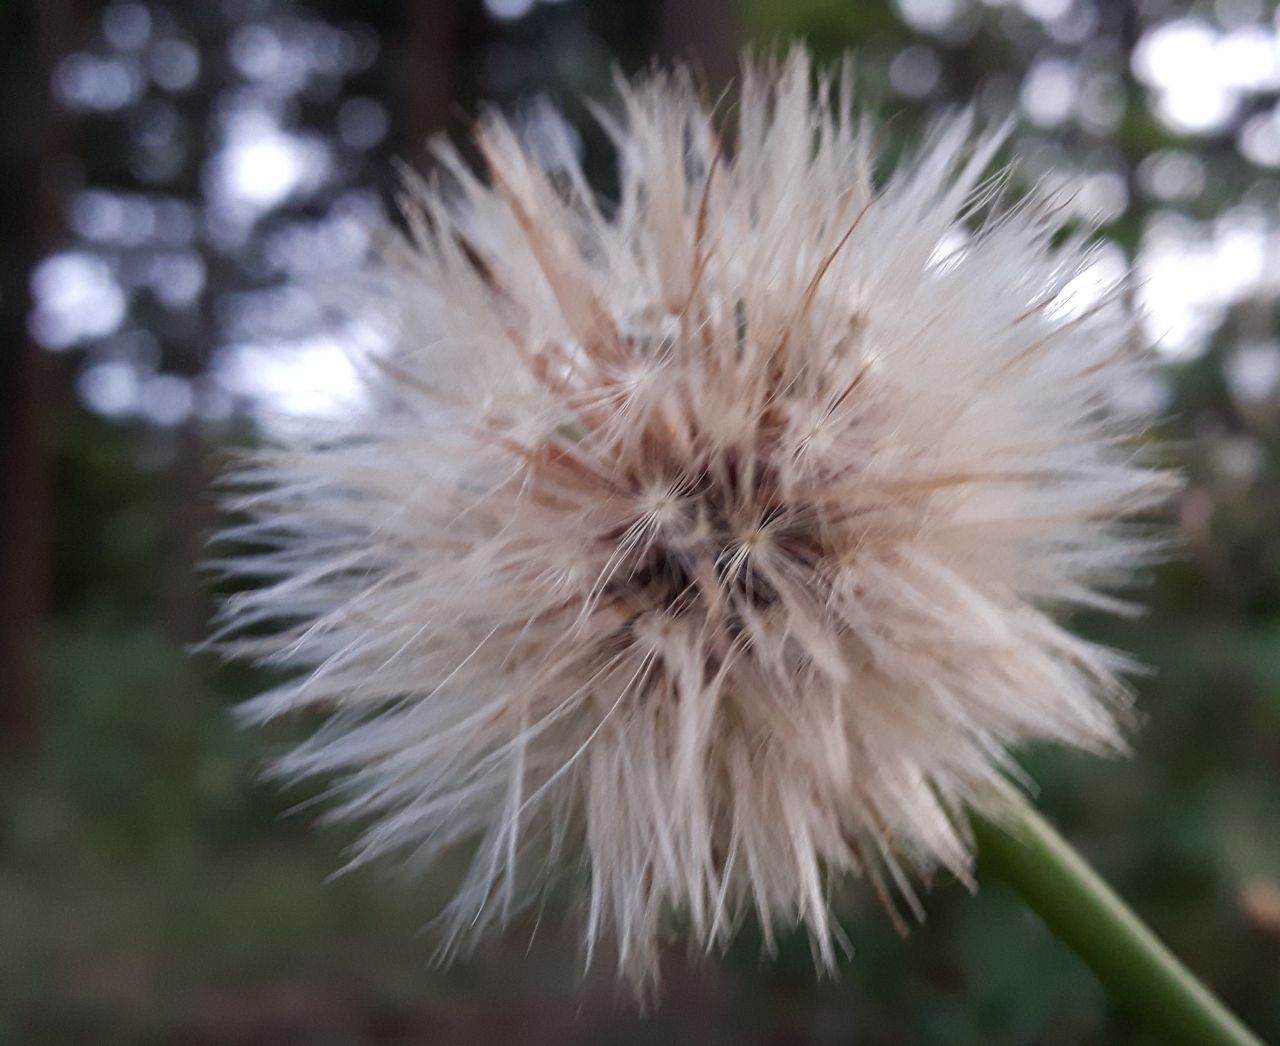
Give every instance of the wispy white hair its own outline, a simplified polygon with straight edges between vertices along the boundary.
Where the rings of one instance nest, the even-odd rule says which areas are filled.
[[[226,606],[233,652],[295,670],[295,679],[249,706],[255,718],[318,708],[328,722],[280,763],[282,773],[336,778],[336,813],[367,825],[358,859],[393,851],[423,863],[470,839],[475,857],[447,917],[454,940],[470,938],[570,873],[585,879],[585,942],[615,941],[624,973],[642,987],[655,978],[657,946],[674,913],[707,948],[722,946],[745,915],[808,925],[821,962],[833,962],[832,885],[852,874],[917,908],[911,884],[941,866],[967,881],[972,860],[966,809],[992,810],[1010,793],[1010,746],[1040,738],[1102,752],[1119,747],[1126,701],[1118,657],[1063,630],[1051,611],[1117,606],[1107,594],[1148,551],[1142,535],[1116,523],[1162,496],[1165,476],[1140,461],[1140,420],[1111,411],[1112,390],[1146,367],[1117,288],[1084,305],[1070,295],[1092,258],[1083,238],[1062,235],[1062,208],[1038,194],[1011,206],[990,168],[1004,138],[953,116],[887,178],[874,176],[876,129],[853,114],[848,82],[815,81],[799,51],[782,63],[746,63],[729,139],[684,72],[623,86],[618,199],[601,204],[550,122],[535,149],[497,117],[477,133],[485,176],[441,149],[448,189],[411,184],[404,205],[408,225],[364,272],[396,347],[365,375],[372,407],[343,437],[256,455],[237,477],[251,488],[228,502],[251,521],[234,533],[262,550],[227,567],[263,580]]]

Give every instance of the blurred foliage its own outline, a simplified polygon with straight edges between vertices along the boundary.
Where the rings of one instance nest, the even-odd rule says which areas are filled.
[[[53,359],[62,385],[84,401],[57,403],[54,609],[44,635],[40,750],[0,780],[0,1043],[875,1043],[1018,1044],[1149,1043],[1091,978],[995,880],[971,897],[955,882],[934,883],[927,922],[904,940],[856,887],[840,908],[855,950],[838,980],[816,979],[806,941],[790,933],[763,959],[759,928],[746,926],[723,962],[672,950],[661,1007],[642,1015],[616,994],[604,961],[580,980],[571,919],[558,909],[520,924],[447,972],[430,967],[434,938],[417,932],[441,906],[457,868],[415,877],[369,868],[332,879],[350,834],[312,826],[311,793],[282,792],[260,774],[277,738],[239,733],[228,709],[263,681],[188,654],[174,625],[175,603],[206,603],[183,550],[186,531],[207,525],[200,459],[183,452],[183,434],[197,428],[220,446],[251,436],[256,409],[241,390],[218,387],[216,362],[242,329],[283,308],[296,257],[279,237],[315,231],[359,194],[387,189],[389,155],[409,149],[395,132],[419,76],[405,42],[466,7],[448,125],[487,99],[521,112],[539,94],[560,102],[581,134],[591,178],[609,191],[608,149],[574,98],[607,93],[611,64],[636,69],[655,51],[679,52],[660,3],[575,0],[426,5],[246,0],[197,5],[157,2],[90,5],[71,49],[121,62],[140,10],[171,60],[196,51],[200,72],[188,87],[172,68],[117,106],[70,102],[76,145],[57,170],[68,202],[88,190],[135,194],[157,215],[176,203],[198,217],[236,105],[268,102],[280,129],[323,146],[327,175],[278,199],[229,241],[197,230],[180,246],[144,237],[106,244],[72,219],[63,248],[104,259],[129,289],[124,314],[108,334],[84,335]],[[1263,282],[1223,304],[1207,334],[1169,367],[1163,387],[1188,487],[1178,506],[1178,551],[1140,598],[1153,608],[1143,620],[1080,624],[1153,668],[1136,682],[1143,720],[1133,760],[1108,762],[1036,749],[1023,760],[1047,810],[1152,924],[1264,1037],[1280,1042],[1280,440],[1276,382],[1241,382],[1245,346],[1262,377],[1276,370],[1275,297]],[[1242,152],[1245,130],[1276,101],[1274,86],[1247,92],[1222,126],[1191,132],[1160,117],[1157,91],[1134,77],[1133,48],[1163,24],[1268,25],[1273,4],[1228,2],[742,0],[743,38],[766,46],[801,36],[825,59],[856,47],[858,80],[894,120],[888,149],[901,149],[936,112],[971,103],[983,114],[1029,111],[1011,147],[1027,182],[1053,174],[1094,191],[1106,241],[1138,259],[1172,215],[1203,240],[1243,205],[1275,210],[1275,178]],[[243,33],[254,25],[316,67],[293,82],[255,80]],[[1048,60],[1075,71],[1078,114],[1056,117],[1026,86]],[[192,298],[147,291],[149,266],[174,263],[175,253],[195,252],[203,279]],[[168,375],[193,386],[184,411],[150,409],[165,389],[147,383]],[[375,110],[342,108],[354,95],[378,100],[393,122],[390,138],[370,133]],[[1152,160],[1165,158],[1200,188],[1162,187]],[[351,55],[344,38],[374,48],[370,60],[324,65],[324,48]],[[325,319],[291,314],[275,353]],[[104,383],[104,364],[128,367],[133,399]]]

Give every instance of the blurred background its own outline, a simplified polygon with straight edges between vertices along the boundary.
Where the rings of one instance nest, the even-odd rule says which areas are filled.
[[[239,734],[226,712],[265,680],[185,653],[206,631],[213,594],[197,572],[214,514],[207,485],[231,446],[266,439],[302,417],[341,417],[354,392],[341,344],[358,335],[299,287],[349,265],[365,251],[367,221],[394,193],[396,161],[424,169],[429,134],[461,135],[478,106],[497,104],[523,123],[567,119],[594,183],[611,190],[611,155],[579,99],[609,96],[611,70],[692,57],[713,85],[727,82],[740,46],[803,38],[824,61],[856,48],[862,100],[890,115],[889,151],[914,139],[929,116],[966,102],[993,116],[1017,113],[1018,184],[1047,179],[1072,189],[1078,214],[1102,221],[1098,286],[1135,267],[1130,292],[1165,363],[1151,386],[1126,391],[1135,409],[1164,408],[1190,483],[1175,510],[1183,552],[1154,579],[1149,616],[1131,623],[1080,621],[1093,636],[1137,653],[1154,671],[1138,683],[1146,719],[1129,762],[1026,751],[1046,809],[1155,927],[1265,1038],[1280,1042],[1280,339],[1280,18],[1260,0],[615,0],[0,0],[0,1043],[241,1044],[509,1043],[1012,1044],[1152,1043],[994,878],[974,898],[949,881],[935,884],[927,924],[902,941],[872,902],[841,912],[858,952],[839,981],[815,981],[806,941],[792,934],[769,959],[751,927],[722,962],[668,956],[663,1005],[640,1016],[601,969],[580,980],[573,924],[558,915],[517,925],[449,971],[432,968],[429,922],[451,887],[453,869],[409,882],[382,868],[330,879],[351,836],[292,810],[301,799],[258,780],[263,756],[285,737]]]

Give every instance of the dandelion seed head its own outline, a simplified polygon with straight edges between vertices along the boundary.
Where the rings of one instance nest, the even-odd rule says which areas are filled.
[[[912,158],[877,178],[874,128],[853,113],[848,80],[817,82],[801,52],[780,63],[746,63],[733,133],[724,132],[684,72],[620,86],[625,117],[614,125],[622,188],[608,207],[593,197],[571,158],[547,173],[509,125],[492,117],[478,131],[483,176],[441,147],[445,185],[408,184],[403,205],[409,233],[391,233],[358,281],[395,340],[394,352],[363,369],[373,407],[350,434],[258,454],[233,478],[232,507],[250,520],[232,532],[262,550],[226,565],[261,582],[227,605],[225,647],[294,670],[295,679],[248,706],[257,718],[316,708],[328,721],[280,763],[282,774],[337,779],[335,814],[366,825],[357,861],[395,852],[419,865],[470,839],[471,869],[445,917],[449,946],[466,944],[568,876],[584,877],[584,939],[614,941],[623,973],[643,990],[655,982],[659,944],[678,913],[695,943],[720,948],[745,918],[807,925],[820,963],[834,962],[831,891],[860,876],[889,904],[918,910],[912,884],[943,868],[967,881],[972,857],[965,811],[991,809],[1013,786],[1012,747],[1036,738],[1101,752],[1121,746],[1123,658],[1071,635],[1054,616],[1074,608],[1119,608],[1111,593],[1152,550],[1144,534],[1119,521],[1158,502],[1169,484],[1139,449],[1140,419],[1111,413],[1109,390],[1146,369],[1117,289],[1068,316],[1054,304],[1092,258],[1082,237],[1063,237],[1056,201],[1039,194],[1014,205],[989,170],[1003,137],[956,115],[939,124]]]

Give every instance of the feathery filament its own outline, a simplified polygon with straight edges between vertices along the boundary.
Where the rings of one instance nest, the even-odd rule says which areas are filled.
[[[722,945],[744,916],[807,923],[822,962],[833,961],[829,892],[850,873],[917,907],[910,882],[941,867],[967,879],[971,860],[964,808],[988,808],[1011,787],[1009,747],[1036,737],[1101,751],[1117,748],[1121,658],[1072,636],[1048,615],[1057,608],[1117,606],[1107,594],[1150,549],[1115,521],[1158,501],[1168,483],[1133,450],[1141,421],[1111,411],[1109,390],[1145,368],[1117,295],[1072,308],[1069,289],[1091,260],[1079,237],[1057,243],[1061,219],[1048,199],[998,207],[999,180],[984,179],[1002,136],[976,136],[964,117],[940,125],[916,157],[877,186],[872,174],[874,130],[851,116],[848,80],[813,91],[809,61],[799,52],[780,66],[746,64],[731,149],[682,73],[624,88],[620,198],[606,214],[566,147],[548,170],[507,124],[492,118],[479,133],[487,182],[442,148],[453,189],[408,188],[409,237],[393,239],[365,275],[397,344],[367,375],[372,407],[349,436],[259,455],[244,469],[246,534],[266,549],[227,568],[264,579],[227,605],[228,649],[296,669],[297,679],[251,705],[258,718],[316,706],[329,722],[281,763],[284,774],[338,776],[338,814],[367,823],[360,859],[391,851],[425,863],[466,838],[478,840],[470,872],[449,914],[454,938],[470,937],[532,899],[585,856],[587,942],[615,938],[624,972],[641,986],[653,982],[658,941],[673,910],[707,948]]]

